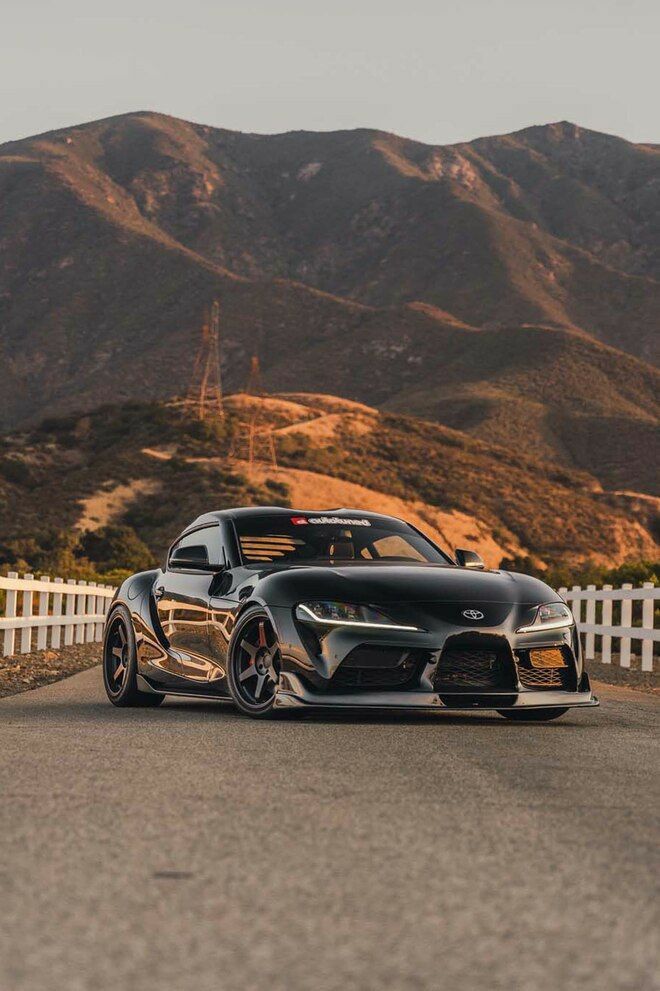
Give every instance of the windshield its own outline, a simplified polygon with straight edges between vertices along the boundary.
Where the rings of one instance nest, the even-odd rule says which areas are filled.
[[[448,559],[423,536],[401,521],[363,518],[345,518],[308,515],[278,515],[250,516],[236,518],[235,523],[241,553],[244,563],[326,563],[382,561],[413,563],[449,563]]]

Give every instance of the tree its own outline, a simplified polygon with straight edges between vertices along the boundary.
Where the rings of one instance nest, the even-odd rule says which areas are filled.
[[[151,552],[132,527],[124,525],[109,525],[93,531],[85,531],[80,540],[80,551],[99,572],[108,572],[117,570],[140,571],[153,567],[154,559]]]

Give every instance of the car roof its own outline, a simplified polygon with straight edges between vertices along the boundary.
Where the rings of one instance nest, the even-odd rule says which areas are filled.
[[[294,516],[298,515],[317,516],[325,516],[329,515],[349,518],[353,518],[357,516],[372,519],[396,519],[396,517],[355,508],[306,509],[302,510],[290,507],[272,506],[256,506],[254,507],[237,507],[211,512],[200,516],[185,528],[190,529],[201,525],[216,523],[224,519],[236,519],[246,517],[256,517],[266,515]]]

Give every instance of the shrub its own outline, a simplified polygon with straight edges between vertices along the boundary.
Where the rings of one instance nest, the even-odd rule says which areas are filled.
[[[80,540],[80,555],[85,557],[101,572],[125,571],[134,572],[144,570],[154,565],[154,558],[150,550],[131,527],[126,525],[108,525],[97,530],[84,532]]]
[[[34,475],[30,467],[25,461],[18,457],[8,455],[0,459],[0,474],[6,481],[23,487],[27,487],[33,485],[35,480]]]

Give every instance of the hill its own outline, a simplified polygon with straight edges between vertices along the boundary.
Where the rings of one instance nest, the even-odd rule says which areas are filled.
[[[244,385],[251,353],[259,351],[270,388],[330,392],[395,410],[416,413],[512,447],[523,442],[543,457],[592,472],[606,486],[656,493],[652,453],[657,442],[658,373],[648,363],[656,362],[660,306],[660,151],[563,123],[447,147],[433,147],[375,131],[252,135],[206,127],[155,114],[137,112],[0,146],[0,359],[2,370],[0,421],[7,427],[38,422],[45,415],[140,398],[161,399],[183,392],[190,374],[203,309],[216,294],[222,300],[223,372],[230,390]]]
[[[50,571],[79,569],[83,558],[102,571],[116,566],[110,544],[120,538],[122,559],[140,567],[161,556],[175,534],[194,516],[211,508],[253,503],[295,505],[298,509],[351,505],[410,517],[447,547],[472,546],[493,566],[504,558],[527,559],[535,566],[572,564],[587,560],[609,565],[652,556],[658,550],[648,527],[629,519],[627,496],[609,496],[588,476],[529,459],[442,426],[388,413],[329,395],[292,394],[260,398],[238,395],[227,400],[225,421],[215,425],[194,420],[185,406],[174,404],[136,404],[100,408],[90,414],[46,421],[31,431],[4,436],[0,453],[0,565]],[[249,468],[240,430],[256,415],[261,429],[273,429],[279,467],[260,462]]]

